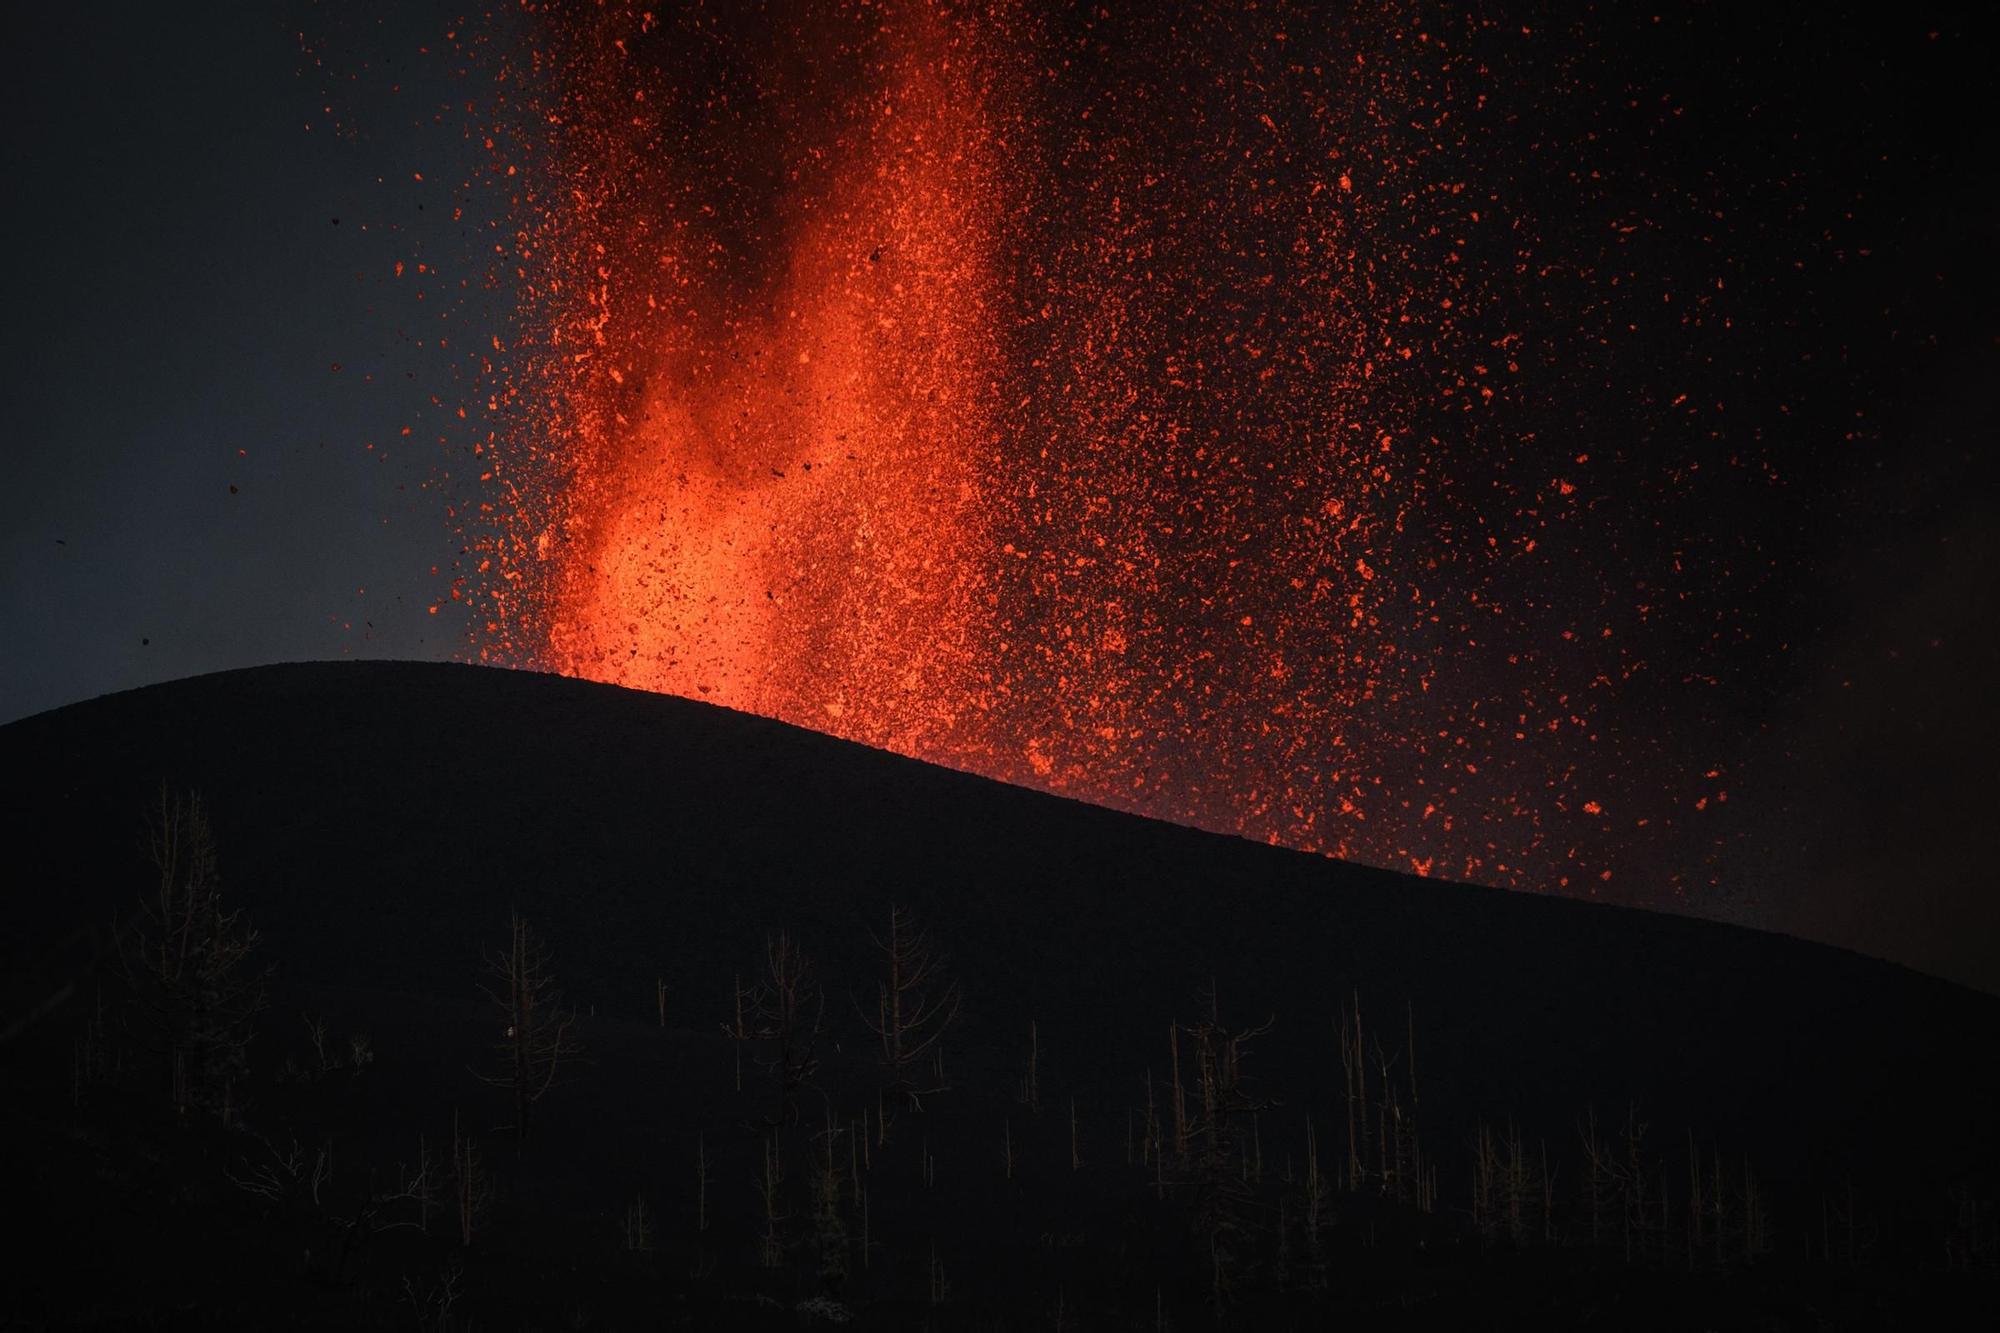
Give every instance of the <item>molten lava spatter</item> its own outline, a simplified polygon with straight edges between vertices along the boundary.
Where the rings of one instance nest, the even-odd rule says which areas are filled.
[[[1702,339],[1732,328],[1724,284],[1664,295],[1627,248],[1645,218],[1570,219],[1583,185],[1554,196],[1494,128],[1545,92],[1504,76],[1535,36],[1476,16],[1435,31],[1396,5],[1333,23],[1314,6],[1060,17],[859,3],[806,13],[598,10],[545,14],[533,54],[505,75],[509,113],[493,162],[519,224],[509,262],[525,300],[513,345],[495,340],[493,407],[514,416],[477,595],[487,657],[720,702],[1016,782],[1262,839],[1486,883],[1592,892],[1720,789],[1719,774],[1687,760],[1719,670],[1693,625],[1729,578],[1730,533],[1681,531],[1696,476],[1731,472],[1692,431],[1609,437],[1594,416],[1619,376],[1724,388]],[[1615,341],[1665,307],[1683,326],[1636,367]],[[1708,208],[1693,195],[1657,202],[1670,219]]]
[[[561,670],[779,716],[912,752],[943,743],[964,703],[981,568],[980,445],[992,446],[998,341],[992,170],[980,90],[933,32],[913,45],[886,33],[857,62],[856,84],[820,98],[825,119],[781,129],[773,146],[789,163],[760,236],[729,235],[704,201],[707,182],[649,136],[621,126],[592,141],[592,179],[647,186],[637,200],[606,202],[605,254],[578,279],[585,300],[567,314],[567,420],[577,458],[551,531],[547,655]],[[598,75],[621,85],[631,77],[622,63]]]

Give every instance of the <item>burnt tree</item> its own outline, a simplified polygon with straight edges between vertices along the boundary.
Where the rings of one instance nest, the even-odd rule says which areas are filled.
[[[824,996],[816,978],[815,968],[792,937],[782,929],[775,938],[767,938],[764,971],[751,989],[748,1038],[763,1043],[766,1051],[757,1058],[778,1090],[778,1107],[766,1122],[772,1126],[797,1122],[799,1092],[813,1081],[819,1069],[817,1043],[824,1030]]]
[[[1195,1057],[1200,1108],[1187,1126],[1193,1172],[1195,1225],[1210,1262],[1211,1304],[1218,1320],[1237,1304],[1238,1286],[1258,1268],[1257,1253],[1269,1226],[1249,1179],[1248,1148],[1256,1115],[1278,1103],[1252,1096],[1240,1070],[1249,1043],[1270,1030],[1273,1019],[1253,1027],[1232,1029],[1221,1023],[1215,989],[1211,982],[1207,1020],[1180,1028],[1190,1036]]]
[[[500,1072],[479,1075],[485,1082],[508,1089],[514,1104],[517,1145],[524,1144],[529,1134],[531,1109],[553,1085],[561,1069],[582,1052],[571,1033],[576,1014],[562,1002],[561,992],[549,968],[549,950],[517,910],[510,915],[510,938],[506,949],[488,955],[489,982],[480,988],[500,1013],[505,1027],[495,1049]]]
[[[155,1054],[165,1062],[174,1107],[183,1114],[192,1104],[207,1107],[230,1119],[233,1086],[244,1074],[255,1014],[262,1008],[266,975],[248,965],[260,937],[239,911],[224,908],[213,835],[204,804],[197,795],[173,791],[163,785],[146,833],[146,851],[157,881],[142,899],[128,933],[120,937],[119,955],[136,1001],[150,1031]]]
[[[944,974],[948,961],[906,911],[892,904],[886,940],[870,932],[886,974],[879,984],[876,1011],[872,1018],[863,1011],[861,1018],[880,1043],[880,1059],[888,1091],[907,1097],[913,1109],[921,1110],[921,1097],[948,1090],[939,1077],[915,1078],[918,1062],[931,1054],[957,1014],[960,997],[958,985]]]

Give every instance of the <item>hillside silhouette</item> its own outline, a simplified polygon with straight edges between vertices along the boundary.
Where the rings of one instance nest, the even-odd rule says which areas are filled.
[[[255,1324],[279,1307],[324,1326],[635,1327],[727,1308],[736,1326],[794,1327],[801,1300],[833,1300],[862,1327],[1212,1327],[1219,1317],[1193,1168],[1132,1141],[1174,1058],[1192,1086],[1194,1048],[1169,1025],[1271,1026],[1247,1048],[1242,1072],[1263,1103],[1227,1140],[1269,1195],[1271,1254],[1294,1226],[1310,1116],[1323,1159],[1348,1156],[1343,1022],[1366,1022],[1428,1171],[1366,1165],[1331,1196],[1323,1282],[1352,1325],[1633,1326],[1743,1309],[1743,1327],[1778,1327],[1831,1292],[1855,1326],[1936,1301],[1990,1301],[2000,1000],[1855,954],[1711,922],[1423,880],[1134,817],[982,779],[696,702],[530,673],[428,664],[283,665],[191,679],[82,703],[0,728],[0,827],[10,866],[4,965],[9,1172],[44,1199],[38,1246],[3,1290],[22,1321]],[[268,1000],[223,1120],[170,1112],[142,1056],[99,1078],[78,1064],[93,1005],[117,1012],[120,972],[105,941],[152,881],[144,830],[162,790],[198,793],[212,823],[222,892],[256,929]],[[873,1034],[878,952],[893,904],[913,914],[947,956],[962,1002],[940,1041],[943,1091],[903,1108],[826,1208],[806,1194],[820,1124],[850,1126],[881,1100]],[[490,1164],[493,1190],[470,1245],[449,1225],[368,1235],[331,1202],[238,1188],[266,1143],[331,1146],[330,1200],[455,1137],[454,1120]],[[533,1136],[517,1143],[502,1094],[475,1076],[503,1027],[478,987],[517,910],[547,946],[582,1048],[536,1105]],[[724,1030],[781,929],[814,963],[826,1026],[793,1122],[767,1123],[764,1073]],[[1584,1245],[1574,1157],[1587,1107],[1607,1129],[1643,1120],[1666,1199],[1659,1232]],[[1708,1156],[1763,1191],[1764,1248],[1708,1263],[1680,1199]],[[1534,1245],[1479,1214],[1480,1141],[1511,1132],[1554,1160]],[[1314,1327],[1311,1300],[1280,1296],[1297,1254],[1250,1262],[1223,1318]],[[756,1246],[762,1152],[779,1153],[796,1199],[779,1263]],[[830,1281],[802,1255],[861,1240],[860,1190],[869,1188],[871,1250]],[[346,1044],[344,1059],[308,1044],[316,1021]],[[456,1307],[428,1297],[454,1271]]]

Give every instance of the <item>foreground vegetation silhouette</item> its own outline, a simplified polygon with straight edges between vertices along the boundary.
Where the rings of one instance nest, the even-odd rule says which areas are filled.
[[[119,879],[90,881],[111,913],[39,905],[1,1023],[10,1177],[45,1201],[32,1261],[6,1287],[11,1316],[29,1324],[470,1328],[793,1327],[828,1321],[866,1328],[1859,1327],[1957,1310],[1995,1311],[2000,1246],[1990,1152],[1991,1071],[1925,1063],[1899,1085],[1872,1032],[1813,1033],[1857,1062],[1772,1118],[1746,1113],[1731,1093],[1771,1102],[1732,1061],[1761,1031],[1645,1028],[1660,1049],[1596,1062],[1575,1014],[1518,1024],[1511,1048],[1464,1041],[1485,1006],[1518,1020],[1533,1010],[1465,965],[1384,978],[1318,927],[1287,946],[1284,917],[1228,931],[1259,906],[1259,883],[1211,878],[1210,952],[1186,954],[1160,900],[1124,903],[1121,935],[1064,904],[1091,895],[1090,872],[1021,889],[1014,926],[996,930],[976,893],[922,892],[887,854],[871,889],[846,878],[870,847],[824,854],[828,883],[773,890],[679,825],[682,858],[645,856],[662,909],[656,935],[584,884],[538,897],[533,865],[453,902],[387,874],[364,891],[333,847],[232,820],[228,801],[96,765],[84,711],[51,732],[124,804],[83,803]],[[1975,1038],[1994,1018],[1985,998],[1866,968],[1860,1005],[1901,1013],[1911,986]],[[331,858],[346,904],[273,893],[268,881]],[[1659,983],[1645,957],[1684,924],[1643,918],[1621,945],[1635,985]],[[767,761],[797,735],[724,714],[709,720]],[[1691,1094],[1630,1071],[1705,1067],[1716,1082]],[[1033,798],[1028,811],[1075,828],[1118,817]],[[1440,931],[1431,949],[1529,954],[1505,932],[1454,945]],[[977,784],[968,803],[1010,831],[1006,790]],[[45,752],[19,726],[0,733],[11,770]],[[31,869],[68,839],[12,828]],[[842,746],[819,753],[850,783],[869,765]],[[908,793],[970,781],[903,766]],[[1130,821],[1177,856],[1187,832]],[[1829,1087],[1873,1089],[1886,1103],[1826,1101]],[[549,817],[538,836],[571,847],[572,822]],[[1358,913],[1351,941],[1379,944],[1383,927]],[[111,924],[63,933],[71,909]],[[1826,975],[1791,965],[1790,985],[1825,985]],[[828,849],[841,817],[801,835]],[[637,820],[602,833],[647,842]]]

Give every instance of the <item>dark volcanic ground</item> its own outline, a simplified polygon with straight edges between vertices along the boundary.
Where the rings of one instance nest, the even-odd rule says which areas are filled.
[[[734,1131],[751,1112],[731,1087],[730,988],[781,924],[816,958],[828,997],[827,1088],[838,1115],[860,1113],[867,1037],[848,998],[873,991],[867,931],[896,902],[913,908],[951,952],[966,1000],[945,1047],[954,1090],[909,1124],[899,1150],[936,1156],[934,1184],[880,1194],[874,1231],[908,1254],[933,1237],[961,1305],[1021,1287],[1011,1248],[1052,1232],[1095,1236],[1075,1264],[1124,1264],[1147,1252],[1141,1169],[1123,1167],[1126,1116],[1167,1068],[1167,1024],[1196,1017],[1198,988],[1215,978],[1225,1019],[1276,1021],[1253,1048],[1249,1073],[1281,1103],[1259,1122],[1266,1156],[1301,1155],[1308,1113],[1326,1142],[1344,1115],[1334,1013],[1352,997],[1396,1040],[1415,1028],[1423,1132],[1447,1215],[1465,1206],[1473,1125],[1512,1119],[1561,1156],[1587,1103],[1614,1120],[1634,1101],[1669,1156],[1688,1138],[1751,1158],[1775,1195],[1774,1251],[1794,1255],[1819,1245],[1819,1199],[1850,1181],[1869,1203],[1875,1255],[1922,1264],[1923,1217],[1961,1180],[1993,1196],[2000,1001],[1853,954],[1711,923],[1413,879],[1128,816],[978,779],[698,703],[540,675],[433,664],[310,664],[225,673],[109,697],[0,727],[0,835],[9,851],[4,1025],[86,964],[89,935],[146,884],[142,819],[161,781],[200,791],[213,813],[225,889],[257,926],[276,978],[253,1065],[268,1068],[302,1048],[302,1010],[369,1036],[378,1060],[364,1075],[247,1095],[252,1128],[312,1121],[382,1168],[420,1137],[448,1140],[455,1110],[488,1139],[503,1182],[487,1253],[529,1245],[526,1216],[559,1217],[584,1253],[616,1253],[618,1210],[638,1191],[661,1219],[663,1253],[691,1226],[695,1135],[720,1159],[711,1185],[724,1273],[750,1210],[754,1141]],[[74,1282],[128,1317],[158,1297],[89,1240],[98,1202],[141,1225],[166,1204],[159,1181],[122,1161],[174,1156],[118,1118],[146,1114],[143,1098],[71,1112],[69,1052],[84,1010],[72,1004],[0,1049],[0,1069],[17,1088],[8,1140],[53,1199],[42,1258],[11,1280],[21,1317],[74,1307]],[[545,1099],[540,1155],[519,1163],[497,1134],[501,1098],[469,1075],[494,1027],[477,994],[482,952],[502,940],[512,903],[547,937],[592,1058]],[[248,1245],[289,1246],[224,1192],[211,1231]],[[1042,1127],[1014,1102],[1032,1018],[1041,1036]],[[1045,1161],[1005,1187],[998,1178],[1003,1117]],[[927,1263],[885,1252],[868,1280],[922,1295]],[[394,1322],[396,1309],[316,1288],[317,1309]],[[176,1288],[179,1307],[211,1309],[230,1281],[222,1271]],[[1086,1287],[1045,1242],[1033,1283]],[[1087,1169],[1069,1171],[1065,1101],[1075,1098]],[[667,1029],[656,1022],[655,978],[668,986]],[[95,1186],[63,1186],[95,1159]],[[195,1155],[229,1158],[226,1136]]]

